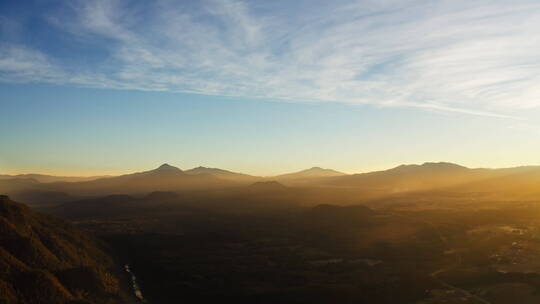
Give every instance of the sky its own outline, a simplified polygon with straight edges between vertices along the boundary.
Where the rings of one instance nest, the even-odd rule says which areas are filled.
[[[533,0],[476,0],[428,1],[406,0],[323,1],[204,0],[198,1],[7,1],[0,2],[0,173],[37,172],[68,175],[116,174],[149,169],[166,162],[184,169],[202,165],[261,175],[269,175],[320,166],[350,173],[384,169],[408,162],[449,161],[472,167],[503,167],[540,164],[540,10],[540,2]]]

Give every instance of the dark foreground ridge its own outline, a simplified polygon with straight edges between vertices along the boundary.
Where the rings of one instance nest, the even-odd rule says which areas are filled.
[[[100,243],[91,237],[66,222],[33,211],[25,205],[11,201],[6,195],[0,195],[0,303],[4,304],[13,303],[23,304],[28,303],[111,303],[133,303],[132,299],[122,292],[121,281],[115,273],[113,259],[104,252]]]

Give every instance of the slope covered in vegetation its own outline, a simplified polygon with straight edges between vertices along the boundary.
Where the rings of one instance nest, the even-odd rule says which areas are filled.
[[[105,253],[100,243],[91,237],[64,221],[34,212],[25,205],[11,201],[7,196],[0,196],[0,304],[17,303],[127,303],[132,300],[122,291],[120,278],[115,273],[113,259]]]

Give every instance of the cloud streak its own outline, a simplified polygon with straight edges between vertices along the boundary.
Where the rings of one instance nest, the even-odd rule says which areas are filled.
[[[540,107],[540,15],[540,4],[536,1],[414,1],[364,1],[315,6],[308,2],[291,8],[286,1],[269,4],[228,0],[213,0],[188,5],[165,1],[142,7],[126,1],[90,1],[78,2],[42,17],[65,38],[87,44],[106,53],[96,64],[68,68],[57,54],[30,47],[23,43],[0,45],[0,81],[61,83],[92,87],[198,93],[202,94],[319,102],[338,102],[384,106],[416,107],[435,110],[507,118],[517,111]]]

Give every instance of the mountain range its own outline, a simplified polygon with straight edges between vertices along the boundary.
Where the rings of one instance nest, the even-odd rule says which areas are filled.
[[[183,171],[183,170],[165,163],[153,170],[130,174],[122,175],[123,177],[136,175],[157,173],[162,174],[167,173],[180,175],[183,173],[187,175],[204,175],[217,177],[221,179],[238,182],[247,182],[251,183],[263,180],[294,180],[308,178],[315,178],[337,176],[342,176],[347,174],[330,169],[324,169],[319,167],[315,167],[308,169],[280,175],[263,177],[230,171],[218,168],[213,168],[201,166]],[[67,182],[75,182],[92,181],[100,179],[119,177],[121,176],[92,176],[88,177],[68,176],[58,176],[30,173],[32,174],[4,175],[0,175],[0,180],[14,179],[25,180],[34,180],[40,183]]]
[[[403,165],[387,170],[356,174],[347,174],[333,170],[315,167],[297,172],[270,177],[262,177],[239,173],[216,168],[198,167],[184,171],[166,163],[152,170],[117,176],[98,178],[93,180],[71,181],[41,182],[33,178],[24,177],[6,178],[0,179],[0,193],[8,194],[17,199],[22,199],[30,203],[62,202],[100,195],[120,194],[143,195],[157,191],[191,191],[235,188],[248,186],[255,183],[276,181],[285,186],[294,187],[328,189],[324,191],[348,191],[359,197],[367,199],[402,193],[441,190],[460,192],[478,192],[527,197],[540,195],[540,167],[531,166],[497,169],[473,169],[451,163],[443,162],[435,163],[430,162],[419,165]]]

